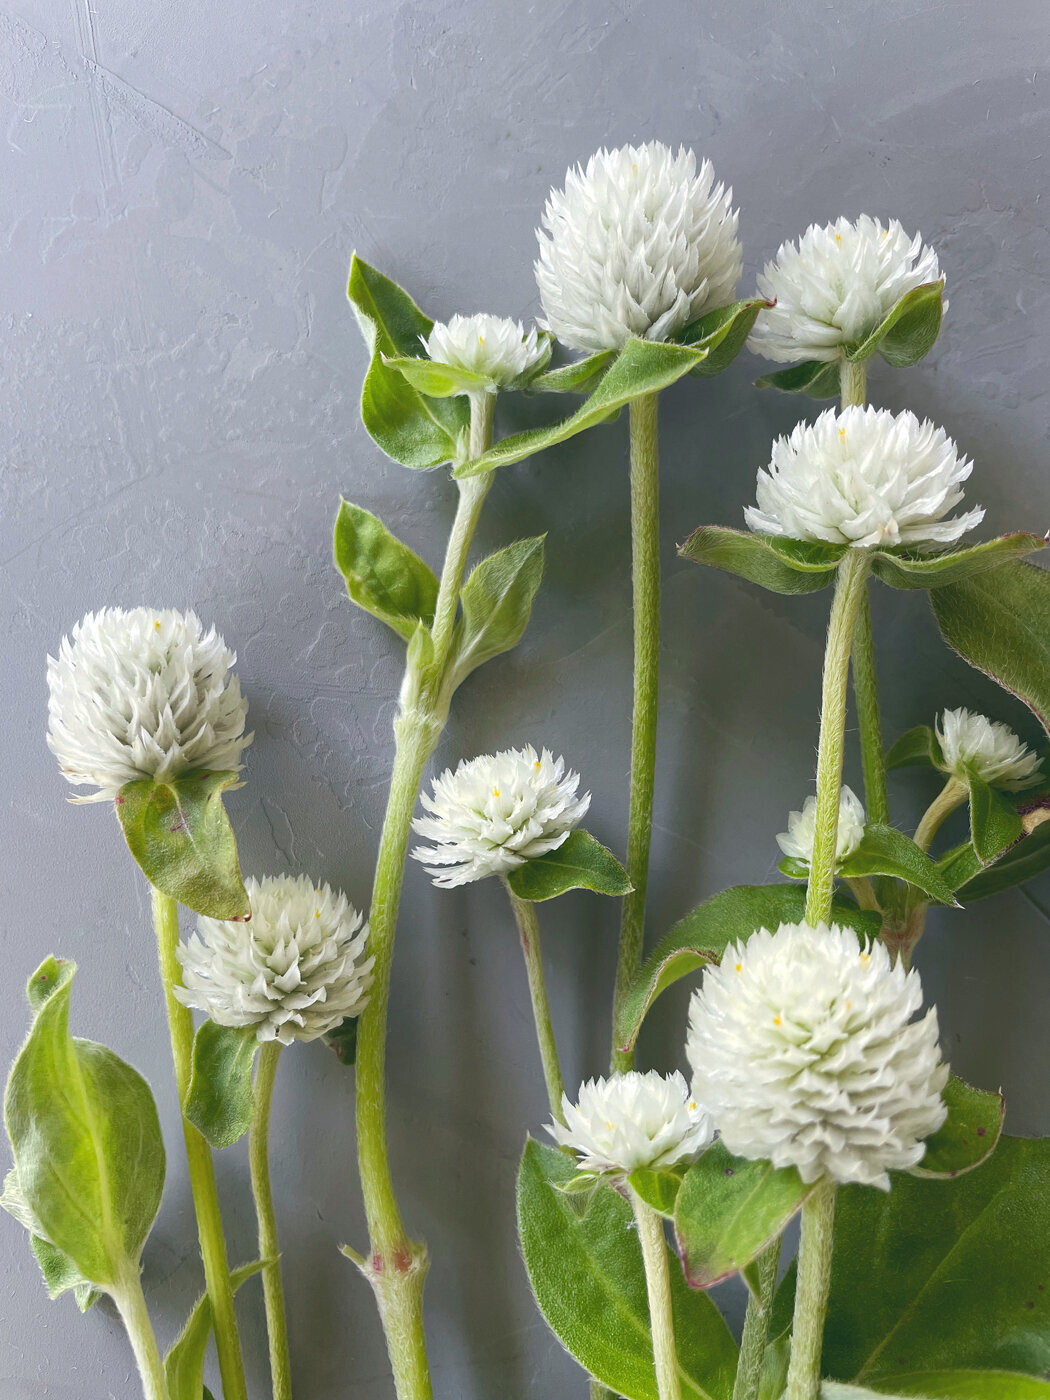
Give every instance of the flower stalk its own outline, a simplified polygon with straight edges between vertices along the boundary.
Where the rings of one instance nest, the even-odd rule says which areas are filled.
[[[796,1298],[785,1400],[818,1400],[820,1384],[820,1364],[830,1282],[836,1185],[832,1180],[824,1179],[803,1204],[801,1215],[801,1235]]]
[[[249,1140],[250,1173],[258,1225],[259,1258],[263,1261],[262,1274],[273,1400],[292,1400],[291,1369],[287,1332],[286,1311],[269,1165],[269,1128],[274,1084],[282,1047],[279,1041],[270,1041],[261,1047],[253,1089],[253,1109]]]
[[[757,1257],[759,1294],[749,1293],[732,1400],[757,1400],[759,1393],[768,1339],[770,1312],[776,1285],[782,1241],[778,1237]]]
[[[933,840],[944,821],[968,799],[968,787],[955,777],[950,776],[942,789],[923,815],[914,835],[914,842],[924,851],[928,851]]]
[[[508,894],[518,929],[526,968],[538,1043],[551,1112],[555,1120],[564,1122],[562,1103],[564,1084],[550,1010],[543,964],[539,925],[534,902],[517,897],[504,877],[503,882]]]
[[[634,1213],[642,1252],[646,1278],[654,1359],[659,1400],[681,1400],[681,1388],[674,1334],[673,1314],[666,1241],[662,1219],[629,1185],[627,1189]]]
[[[138,1267],[129,1271],[128,1275],[112,1293],[113,1300],[124,1324],[132,1347],[142,1384],[144,1400],[169,1400],[169,1391],[163,1363],[147,1308]]]

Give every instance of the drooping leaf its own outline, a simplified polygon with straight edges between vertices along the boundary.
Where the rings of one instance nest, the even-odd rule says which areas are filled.
[[[1005,1103],[1002,1094],[977,1089],[952,1075],[942,1094],[949,1114],[943,1126],[926,1141],[926,1151],[920,1163],[911,1170],[913,1175],[932,1178],[952,1178],[974,1169],[990,1156],[999,1141],[1005,1114]]]
[[[241,878],[235,837],[223,804],[223,792],[239,781],[235,772],[198,770],[165,781],[137,779],[122,786],[115,800],[116,811],[129,849],[150,883],[162,892],[197,913],[222,920],[250,918],[250,903]]]
[[[521,638],[528,623],[534,598],[542,577],[545,536],[521,539],[481,561],[470,574],[461,592],[462,618],[456,633],[450,667],[456,685],[484,662],[513,648]]]
[[[1004,794],[972,773],[968,775],[969,789],[969,804],[972,846],[977,856],[985,864],[993,861],[1023,836],[1022,821],[1015,808]]]
[[[344,499],[341,503],[334,534],[334,554],[336,566],[345,579],[350,599],[409,641],[420,622],[432,624],[438,591],[438,580],[428,565],[386,528],[378,517]]]
[[[845,878],[858,878],[876,875],[890,876],[905,880],[940,902],[951,905],[957,903],[952,889],[929,856],[907,835],[887,825],[870,822],[865,828],[863,838],[858,848],[839,865],[838,873]]]
[[[684,328],[676,337],[677,343],[708,351],[706,358],[689,372],[695,376],[711,377],[722,372],[743,349],[760,311],[775,304],[760,298],[739,301],[708,312]]]
[[[777,371],[761,376],[756,382],[756,386],[762,388],[774,388],[782,392],[793,393],[803,393],[817,399],[838,398],[840,391],[840,371],[838,362],[808,361],[784,370]]]
[[[706,1289],[743,1269],[780,1235],[816,1185],[805,1185],[794,1168],[776,1169],[770,1163],[733,1157],[718,1140],[687,1171],[675,1206],[674,1229],[686,1279],[693,1288]]]
[[[886,753],[885,762],[887,769],[891,770],[909,766],[929,766],[937,768],[943,768],[943,756],[939,742],[933,729],[927,725],[918,725],[907,731],[899,737]]]
[[[250,1127],[253,1104],[252,1071],[259,1044],[253,1027],[223,1027],[208,1019],[199,1026],[194,1038],[191,1076],[184,1107],[185,1115],[213,1148],[222,1149],[238,1141]]]
[[[911,367],[927,354],[937,339],[942,318],[944,283],[943,279],[914,288],[902,296],[873,333],[861,345],[847,349],[847,360],[860,363],[878,352],[892,367]]]
[[[573,1176],[574,1166],[563,1153],[528,1140],[518,1177],[518,1222],[525,1263],[541,1312],[564,1346],[589,1373],[626,1400],[657,1400],[645,1276],[633,1215],[628,1202],[611,1186],[599,1186],[586,1213],[580,1217],[556,1184]],[[706,1294],[690,1291],[673,1260],[670,1271],[683,1400],[730,1400],[738,1350],[724,1322]]]
[[[669,1219],[674,1217],[676,1201],[684,1178],[684,1171],[680,1169],[636,1169],[628,1178],[631,1187],[641,1199],[659,1214]]]
[[[606,350],[542,373],[530,382],[527,388],[529,393],[544,392],[555,392],[588,393],[595,388],[606,371],[618,355],[615,350]]]
[[[203,1381],[206,1350],[212,1327],[212,1309],[207,1294],[203,1294],[197,1301],[180,1335],[164,1358],[164,1370],[170,1400],[202,1400],[202,1395],[208,1394]],[[231,1283],[235,1293],[250,1278],[262,1270],[265,1261],[254,1261],[231,1271]]]
[[[584,829],[575,829],[557,849],[530,860],[510,873],[507,878],[511,889],[519,898],[538,902],[552,898],[573,889],[585,889],[609,896],[622,896],[631,889],[626,871],[612,853]]]
[[[681,557],[731,573],[779,594],[801,594],[819,591],[832,583],[846,547],[782,539],[724,527],[701,526],[678,548]]]
[[[959,582],[997,568],[1007,561],[1019,559],[1045,547],[1047,540],[1032,534],[1017,532],[967,548],[939,554],[922,554],[877,550],[872,553],[873,572],[885,583],[899,589],[935,589]]]

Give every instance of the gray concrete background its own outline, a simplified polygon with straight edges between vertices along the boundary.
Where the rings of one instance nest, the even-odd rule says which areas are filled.
[[[703,3],[322,0],[300,5],[7,0],[0,12],[3,382],[4,748],[1,1062],[10,1062],[27,1023],[20,987],[49,950],[79,961],[74,1030],[109,1043],[151,1078],[172,1159],[162,1211],[145,1256],[146,1285],[163,1343],[172,1338],[201,1285],[144,890],[107,810],[72,808],[45,743],[45,655],[84,610],[104,604],[195,606],[235,646],[256,732],[246,787],[229,802],[247,872],[307,870],[366,901],[388,770],[401,651],[389,633],[350,606],[328,557],[339,493],[373,509],[432,562],[439,558],[455,495],[444,474],[413,474],[386,461],[358,425],[357,401],[366,355],[343,293],[352,248],[402,282],[430,312],[535,313],[533,230],[549,185],[599,144],[658,137],[710,155],[740,203],[746,289],[782,239],[840,214],[895,216],[937,245],[952,300],[941,343],[916,371],[873,370],[872,398],[941,420],[976,461],[970,496],[988,506],[985,532],[1050,526],[1047,456],[1050,246],[1045,221],[1049,24],[1039,0]],[[582,1379],[533,1309],[515,1243],[512,1184],[524,1133],[544,1121],[544,1098],[519,954],[497,886],[443,894],[408,870],[393,989],[390,1064],[392,1154],[406,1218],[433,1249],[427,1316],[437,1395],[472,1400],[582,1393]],[[826,596],[783,600],[675,560],[672,546],[700,521],[738,524],[771,440],[807,408],[751,387],[759,364],[746,355],[722,378],[669,391],[662,408],[666,616],[651,934],[721,887],[774,877],[776,832],[811,784]],[[630,644],[625,428],[619,423],[500,475],[480,531],[479,550],[547,529],[548,571],[524,645],[463,687],[439,760],[529,740],[562,750],[594,793],[591,829],[622,852],[625,826]],[[392,1395],[372,1297],[335,1245],[365,1239],[352,1151],[352,1078],[318,1045],[286,1057],[278,1084],[274,1152],[298,1395],[316,1400]],[[957,1070],[1007,1090],[1014,1132],[1047,1132],[1048,881],[965,912],[935,917],[918,959]],[[7,1400],[131,1400],[138,1387],[114,1316],[47,1300],[21,1230],[0,1219],[0,1394]],[[875,601],[888,734],[927,719],[943,704],[981,706],[1036,738],[1027,712],[943,651],[923,597],[880,590]],[[580,894],[543,910],[552,999],[569,1081],[604,1068],[617,910]],[[237,1147],[218,1159],[234,1259],[253,1250],[245,1154]],[[642,1041],[647,1064],[679,1063],[685,990],[669,997]],[[242,1305],[254,1396],[267,1394],[259,1290],[246,1287]],[[932,788],[923,774],[893,780],[896,820],[911,823]],[[507,403],[498,426],[507,431],[555,407]]]

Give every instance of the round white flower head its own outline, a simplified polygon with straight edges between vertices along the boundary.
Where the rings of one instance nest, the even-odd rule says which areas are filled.
[[[1041,758],[1027,747],[1008,726],[962,708],[945,711],[936,726],[936,733],[942,750],[945,770],[965,784],[971,772],[990,785],[1016,791],[1030,787],[1041,779]]]
[[[206,632],[195,613],[139,608],[128,611],[113,607],[87,614],[62,641],[57,658],[48,657],[49,713],[48,743],[69,783],[96,786],[98,792],[70,800],[84,802],[111,800],[126,782],[144,779],[165,780],[194,769],[239,770],[243,751],[254,736],[244,734],[247,708],[237,677],[228,673],[236,658],[213,627]]]
[[[939,1128],[947,1115],[941,1096],[949,1071],[940,1056],[936,1010],[913,1022],[923,997],[918,973],[892,961],[881,942],[865,949],[849,928],[783,924],[775,934],[761,928],[747,942],[728,946],[718,967],[708,967],[691,1003],[687,1053],[694,1074],[693,1093],[711,1115],[729,1152],[751,1159],[770,1160],[776,1167],[795,1166],[806,1183],[823,1178],[889,1188],[888,1170],[910,1168],[924,1156],[924,1139]]]
[[[429,336],[421,339],[428,356],[433,360],[486,378],[492,388],[504,387],[540,365],[550,356],[546,337],[541,340],[534,326],[526,333],[520,321],[483,314],[468,316],[455,315],[446,323],[435,323]]]
[[[973,467],[943,430],[907,411],[896,414],[884,409],[853,406],[840,411],[828,408],[811,425],[801,421],[790,434],[775,441],[770,465],[757,473],[756,506],[745,509],[746,524],[756,533],[866,548],[910,545],[922,548],[953,543],[984,518],[981,507],[946,520],[945,515],[964,498],[961,485],[969,476]]]
[[[581,1170],[598,1173],[613,1172],[628,1174],[639,1168],[669,1168],[696,1157],[713,1138],[712,1121],[692,1097],[684,1077],[678,1072],[665,1076],[653,1070],[645,1073],[631,1071],[589,1081],[581,1085],[577,1105],[563,1094],[562,1106],[565,1124],[553,1120],[546,1129],[558,1144],[576,1152]]]
[[[590,793],[578,798],[579,773],[566,770],[565,760],[544,749],[540,756],[530,744],[521,750],[508,750],[460,762],[454,773],[450,768],[433,781],[433,796],[422,793],[422,804],[431,815],[413,820],[415,833],[436,843],[430,847],[417,847],[411,854],[425,865],[436,886],[450,888],[507,872],[562,845],[590,807]]]
[[[864,214],[854,224],[842,217],[827,227],[810,226],[797,245],[786,241],[756,281],[761,295],[777,304],[760,312],[748,342],[750,350],[777,362],[836,361],[847,346],[856,346],[868,338],[907,292],[941,278],[936,252],[922,244],[921,234],[910,239],[896,219],[886,226]]]
[[[195,934],[177,950],[185,985],[174,990],[182,1004],[204,1011],[217,1025],[255,1028],[259,1042],[277,1040],[283,1044],[316,1039],[366,1008],[374,958],[365,955],[369,927],[343,894],[324,884],[316,888],[306,876],[250,879],[245,883],[253,912],[250,921],[222,921],[201,917]]]
[[[713,168],[706,159],[697,170],[695,154],[681,147],[677,154],[661,143],[652,143],[596,152],[585,166],[568,170],[564,190],[551,190],[538,235],[540,253],[535,270],[546,320],[539,322],[567,346],[589,353],[621,348],[632,335],[656,341],[667,340],[705,311],[732,302],[743,262],[737,234],[738,212],[731,207],[732,191],[715,182]]]
[[[777,835],[776,840],[785,856],[811,863],[815,838],[816,798],[811,795],[805,799],[802,810],[789,812],[788,831]],[[847,785],[841,788],[837,833],[837,863],[843,862],[857,849],[863,838],[866,818],[863,804]]]

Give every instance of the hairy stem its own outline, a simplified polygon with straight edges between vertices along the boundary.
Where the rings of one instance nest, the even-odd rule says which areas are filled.
[[[839,363],[840,373],[840,404],[842,408],[864,405],[866,400],[866,362],[852,362],[842,357]]]
[[[620,1049],[619,1024],[625,997],[641,969],[655,778],[660,618],[658,395],[649,394],[630,404],[630,460],[634,649],[633,709],[627,867],[632,890],[623,901],[613,1012],[613,1070],[624,1071],[633,1065],[634,1053]]]
[[[517,897],[504,877],[503,882],[509,897],[517,925],[526,968],[539,1049],[551,1111],[557,1121],[563,1122],[562,1100],[564,1085],[550,1011],[543,965],[539,925],[534,903]]]
[[[952,775],[947,781],[941,791],[927,809],[920,821],[914,836],[915,843],[924,851],[928,851],[937,832],[949,815],[968,800],[968,787]]]
[[[483,504],[494,479],[494,473],[490,472],[480,476],[458,479],[459,501],[448,542],[441,576],[432,632],[435,657],[447,655],[455,623],[460,591],[470,547],[475,533]],[[471,396],[471,420],[469,446],[469,459],[481,456],[490,444],[495,398],[494,394],[483,392]]]
[[[803,1204],[801,1216],[801,1236],[790,1359],[784,1400],[819,1400],[821,1354],[830,1280],[834,1221],[835,1183],[825,1178]]]
[[[681,1400],[681,1386],[675,1345],[667,1250],[662,1218],[628,1186],[642,1250],[646,1278],[654,1359],[659,1400]]]
[[[853,682],[860,741],[867,817],[869,821],[884,824],[889,823],[889,810],[872,626],[869,587],[866,582],[858,608],[854,640],[853,665]]]
[[[219,1201],[210,1148],[198,1130],[183,1116],[183,1128],[190,1183],[195,1209],[207,1292],[211,1308],[222,1383],[225,1400],[247,1400],[247,1390]],[[154,888],[152,893],[161,975],[165,991],[171,1046],[180,1110],[185,1102],[190,1079],[194,1033],[192,1013],[174,997],[174,988],[182,984],[181,970],[176,954],[179,942],[178,906],[175,901]]]
[[[112,1296],[126,1329],[140,1375],[145,1400],[169,1400],[169,1393],[163,1363],[147,1308],[138,1268],[135,1267],[113,1292]]]
[[[749,1295],[732,1400],[758,1400],[768,1338],[770,1313],[775,1291],[782,1241],[778,1238],[758,1256],[759,1293]]]
[[[253,1090],[253,1108],[249,1140],[250,1174],[257,1218],[259,1256],[263,1263],[262,1273],[273,1400],[291,1400],[292,1390],[285,1304],[269,1166],[269,1126],[274,1083],[282,1046],[273,1040],[264,1045],[260,1052]]]

